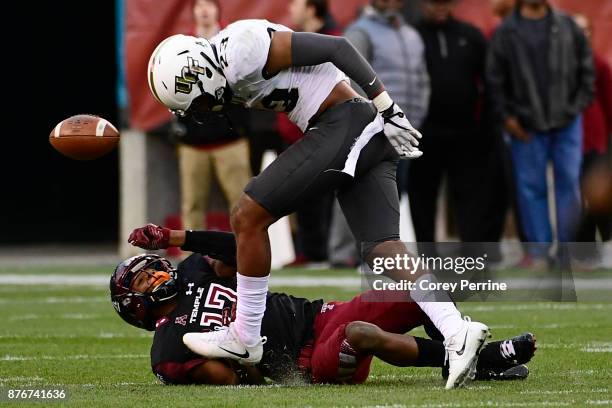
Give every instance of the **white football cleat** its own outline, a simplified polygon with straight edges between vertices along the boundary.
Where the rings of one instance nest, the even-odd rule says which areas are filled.
[[[449,366],[449,374],[445,389],[451,389],[463,386],[468,380],[472,380],[475,376],[478,357],[487,337],[491,337],[489,329],[486,325],[478,322],[473,322],[466,315],[465,319],[464,328],[458,333],[444,342],[445,347],[447,351]]]
[[[229,327],[222,327],[217,330],[208,332],[198,332],[186,333],[183,337],[183,342],[189,349],[195,353],[206,357],[215,358],[226,358],[238,361],[241,365],[255,365],[261,360],[263,353],[263,345],[267,341],[267,337],[262,337],[258,344],[252,347],[247,347],[239,338],[232,323]]]

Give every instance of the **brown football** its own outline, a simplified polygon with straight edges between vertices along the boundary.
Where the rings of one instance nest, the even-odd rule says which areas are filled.
[[[92,160],[100,157],[115,149],[119,141],[119,133],[116,128],[108,121],[98,116],[86,114],[81,114],[67,118],[56,125],[49,135],[50,144],[59,152],[68,157],[77,160]]]

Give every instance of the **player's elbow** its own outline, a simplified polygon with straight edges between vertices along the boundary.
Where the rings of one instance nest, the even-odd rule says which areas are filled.
[[[334,42],[335,40],[336,46],[336,54],[342,55],[346,55],[346,52],[354,48],[353,44],[345,37],[341,37],[339,36],[337,37],[333,37]]]
[[[379,327],[373,324],[361,321],[355,321],[348,324],[345,328],[345,334],[347,341],[356,352],[368,352],[377,347],[381,339],[382,331]]]

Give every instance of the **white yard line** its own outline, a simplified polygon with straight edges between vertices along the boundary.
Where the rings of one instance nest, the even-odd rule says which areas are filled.
[[[108,285],[109,275],[85,275],[63,274],[0,274],[0,285],[48,285],[71,286],[95,286]],[[285,286],[292,287],[347,287],[360,288],[362,281],[361,277],[308,276],[300,275],[275,277],[273,273],[269,285],[279,287]],[[537,286],[539,290],[556,287],[558,281],[545,281],[536,279],[518,278],[508,282],[510,288],[519,290],[532,289]],[[578,278],[573,280],[577,290],[607,290],[612,289],[612,278],[604,278],[590,279]]]
[[[57,356],[50,356],[46,355],[38,356],[23,356],[6,354],[6,355],[0,357],[0,361],[25,361],[48,360],[78,360],[101,359],[105,360],[108,359],[135,359],[150,358],[150,354],[134,354],[112,355],[91,355],[85,354],[79,355]]]
[[[47,274],[43,275],[29,274],[0,274],[0,285],[23,285],[27,286],[34,285],[84,286],[97,286],[108,285],[109,281],[109,276],[103,275],[84,275],[62,274]],[[314,287],[320,286],[333,287],[350,287],[359,288],[361,283],[361,279],[357,277],[323,277],[305,276],[283,277],[271,277],[271,286]]]
[[[581,351],[589,353],[612,353],[612,347],[585,347],[581,349]]]
[[[490,401],[472,402],[474,403],[468,402],[464,403],[458,402],[449,402],[429,403],[418,405],[411,405],[407,406],[399,405],[387,406],[389,407],[394,407],[427,408],[451,408],[474,407],[532,407],[537,406],[550,407],[571,406],[575,406],[579,401],[540,401],[518,402],[512,402],[494,401],[488,400]],[[373,408],[386,407],[386,406],[368,406]],[[473,387],[468,386],[467,389],[472,389]]]
[[[0,339],[5,340],[41,339],[46,340],[71,339],[108,339],[121,338],[128,339],[149,338],[153,338],[153,333],[145,332],[138,334],[130,334],[130,335],[119,333],[107,333],[104,332],[96,334],[27,334],[29,335],[21,334],[0,334]]]
[[[109,302],[109,298],[105,296],[93,296],[89,297],[77,296],[67,296],[63,297],[56,296],[52,297],[48,297],[40,298],[34,297],[27,299],[0,299],[0,304],[55,304],[78,303],[104,303]]]

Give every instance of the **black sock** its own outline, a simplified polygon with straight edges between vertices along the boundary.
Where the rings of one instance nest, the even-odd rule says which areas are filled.
[[[418,361],[413,366],[422,367],[441,367],[444,365],[445,355],[445,349],[443,343],[439,341],[422,338],[418,337],[414,337],[418,347],[419,351]]]

